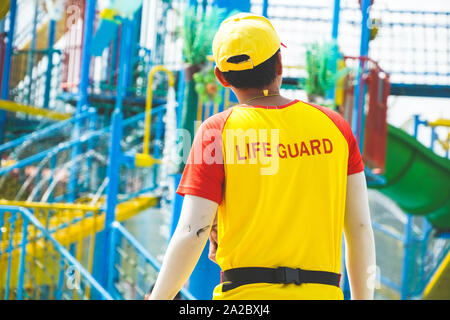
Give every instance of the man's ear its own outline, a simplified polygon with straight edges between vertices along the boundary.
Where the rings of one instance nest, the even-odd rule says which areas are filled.
[[[230,87],[230,85],[226,80],[223,75],[223,73],[219,70],[217,66],[216,66],[214,71],[215,73],[215,75],[219,82],[225,87]]]
[[[277,59],[276,68],[276,74],[278,75],[282,75],[283,69],[282,62],[281,53],[282,52],[278,51],[276,59]]]

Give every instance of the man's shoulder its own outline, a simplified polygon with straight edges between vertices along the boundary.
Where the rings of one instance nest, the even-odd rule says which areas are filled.
[[[302,102],[310,106],[315,108],[320,111],[333,122],[336,126],[342,133],[346,138],[351,132],[351,127],[341,114],[338,112],[326,107],[314,104],[307,102]]]
[[[204,120],[201,126],[202,128],[207,129],[212,129],[223,130],[224,126],[227,121],[233,110],[233,108],[229,108],[225,110],[215,114]]]
[[[308,102],[301,101],[305,104],[315,108],[319,110],[327,116],[334,122],[339,122],[340,124],[343,120],[345,123],[345,120],[340,113],[331,109],[330,108],[315,104]]]

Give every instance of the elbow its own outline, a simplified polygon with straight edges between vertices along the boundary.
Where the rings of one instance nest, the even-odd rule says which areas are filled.
[[[210,226],[199,228],[194,228],[189,225],[187,225],[176,229],[173,239],[176,239],[181,241],[187,245],[192,246],[205,243],[209,236],[210,230]]]

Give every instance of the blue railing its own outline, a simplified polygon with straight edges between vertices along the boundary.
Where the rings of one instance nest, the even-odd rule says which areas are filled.
[[[50,154],[56,154],[62,151],[67,150],[74,147],[78,145],[82,145],[86,144],[92,140],[100,137],[110,132],[111,128],[112,127],[108,126],[99,130],[88,132],[83,135],[77,139],[67,141],[47,150],[38,153],[22,160],[12,165],[6,167],[0,168],[0,176],[10,172],[15,169],[19,169],[43,159]],[[125,128],[132,125],[141,120],[144,120],[145,116],[145,113],[141,113],[123,121],[123,127]],[[165,109],[165,106],[160,106],[152,109],[152,114],[155,114],[161,112]],[[0,146],[3,151],[6,147]],[[39,134],[39,132],[29,135]],[[16,139],[18,140],[22,138]]]
[[[0,206],[0,261],[0,292],[4,299],[92,299],[112,300],[112,297],[62,245],[58,243],[34,215],[25,208],[12,206]],[[42,237],[39,242],[36,237]]]
[[[72,202],[75,190],[78,196],[87,195],[97,195],[102,190],[106,190],[105,179],[107,160],[104,156],[107,152],[107,140],[111,130],[110,126],[97,130],[91,126],[91,121],[81,136],[60,143],[45,150],[38,150],[42,147],[40,141],[51,136],[57,136],[63,130],[67,130],[67,126],[56,125],[15,140],[0,147],[2,151],[9,153],[12,160],[11,164],[0,168],[0,193],[4,198],[17,200],[61,202],[67,201]],[[143,189],[154,188],[159,164],[151,168],[134,168],[126,166],[121,171],[119,192],[127,194],[138,193]],[[141,148],[143,129],[137,124],[144,121],[145,113],[141,113],[123,120],[123,129],[128,131],[127,138],[121,141],[121,148],[126,151],[137,151]],[[155,157],[160,158],[159,143],[163,136],[159,131],[164,131],[163,115],[165,111],[165,105],[152,108],[152,113],[155,117],[155,124],[151,127],[155,138],[152,143]],[[69,177],[72,184],[61,184],[64,173],[76,165],[79,167],[75,175]],[[76,158],[70,158],[70,151],[77,146],[80,147],[81,152]],[[20,150],[27,151],[28,156],[18,161]],[[3,188],[6,182],[13,179],[12,188]],[[18,170],[20,175],[11,175]],[[33,155],[28,147],[35,151]],[[91,116],[96,119],[96,112]],[[128,156],[124,161],[131,161]],[[26,172],[30,167],[32,171]],[[135,138],[129,139],[132,135]]]
[[[154,283],[161,266],[159,262],[137,241],[131,233],[122,226],[118,221],[112,222],[112,238],[109,259],[108,283],[107,287],[115,299],[143,299],[150,290]],[[179,294],[181,299],[194,300],[196,299],[183,287]]]
[[[92,120],[92,117],[97,114],[94,109],[89,109],[89,110],[73,117],[67,120],[61,121],[51,125],[36,132],[25,135],[1,145],[0,146],[0,153],[10,149],[14,148],[23,144],[24,143],[28,143],[33,142],[39,139],[47,137],[63,129],[67,128],[67,126],[79,121],[86,119]]]

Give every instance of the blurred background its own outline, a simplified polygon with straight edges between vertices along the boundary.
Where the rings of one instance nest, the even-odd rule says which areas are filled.
[[[443,0],[260,0],[0,0],[0,299],[142,299],[154,284],[168,242],[176,227],[183,199],[175,193],[183,168],[181,146],[192,144],[176,130],[186,129],[192,136],[201,121],[236,104],[236,97],[217,83],[214,76],[211,43],[220,22],[228,16],[240,11],[257,13],[270,19],[287,48],[281,48],[284,69],[282,91],[285,96],[324,105],[342,114],[351,126],[363,154],[377,253],[377,268],[373,283],[376,299],[450,299],[450,159],[450,2]],[[207,258],[207,245],[193,274],[177,299],[211,299],[213,287],[220,282],[220,269]],[[342,288],[347,300],[350,296],[344,262]]]

